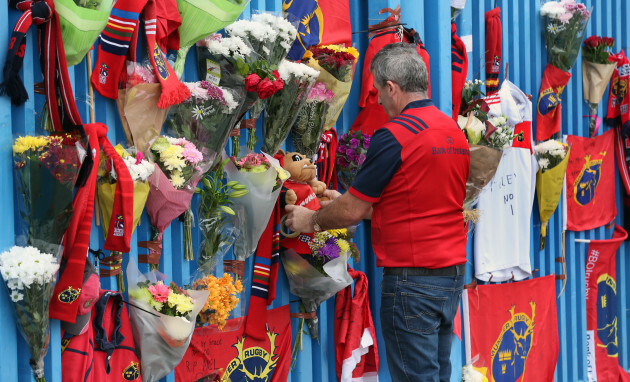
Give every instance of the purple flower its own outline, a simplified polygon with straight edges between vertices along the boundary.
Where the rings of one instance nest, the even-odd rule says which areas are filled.
[[[346,168],[350,165],[349,164],[345,158],[341,156],[338,156],[337,158],[337,162],[338,166],[343,167],[341,168]]]
[[[319,256],[324,258],[329,261],[333,259],[338,258],[340,254],[340,250],[336,243],[336,238],[329,238],[324,246],[320,248],[318,252]]]
[[[355,162],[358,156],[356,152],[352,150],[347,150],[346,153],[347,157],[350,162]]]
[[[363,144],[363,148],[367,149],[369,147],[371,138],[370,136],[366,136],[364,139]]]
[[[352,149],[356,149],[359,146],[360,142],[358,139],[354,138],[352,138],[349,143],[349,145]]]
[[[366,158],[365,154],[360,154],[357,159],[357,163],[359,166],[363,164],[364,163]]]
[[[345,146],[341,145],[337,147],[337,153],[345,154],[346,150]]]

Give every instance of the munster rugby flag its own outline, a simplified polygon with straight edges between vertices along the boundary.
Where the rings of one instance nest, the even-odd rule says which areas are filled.
[[[352,41],[349,4],[349,0],[283,0],[283,12],[289,21],[297,24],[297,36],[295,41],[288,54],[288,58],[292,60],[301,60],[306,50],[311,46],[322,44],[343,44],[351,47]]]
[[[615,130],[611,129],[602,135],[590,138],[569,135],[566,142],[571,148],[571,155],[568,162],[565,180],[564,205],[564,214],[565,230],[580,231],[592,229],[602,226],[612,221],[616,215],[615,191],[614,150]]]
[[[561,95],[571,76],[570,72],[565,72],[547,63],[542,80],[537,107],[536,140],[541,141],[548,139],[554,134],[560,131],[561,127]]]
[[[180,363],[175,370],[175,382],[188,382],[201,380],[205,377],[218,373],[222,376],[220,381],[241,382],[255,381],[282,382],[287,380],[290,364],[292,337],[288,305],[267,311],[267,319],[266,336],[260,341],[244,335],[244,322],[246,317],[235,318],[227,321],[223,332],[214,327],[200,327],[195,329],[189,347]]]
[[[529,280],[504,284],[488,285],[480,285],[473,289],[465,289],[463,295],[463,306],[466,353],[466,362],[473,365],[478,371],[485,367],[487,380],[499,382],[553,381],[559,347],[556,310],[555,277],[551,275]]]
[[[587,363],[588,381],[620,381],[630,377],[620,366],[618,360],[617,290],[616,283],[616,262],[615,258],[616,252],[622,242],[629,236],[622,227],[615,225],[613,237],[609,240],[592,240],[589,245],[585,271],[586,284],[587,334]]]

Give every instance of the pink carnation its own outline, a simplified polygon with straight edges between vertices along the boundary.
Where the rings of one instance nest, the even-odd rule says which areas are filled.
[[[170,293],[170,288],[160,282],[160,283],[153,285],[149,286],[148,289],[150,293],[151,293],[155,301],[163,303],[167,302],[167,298]]]
[[[135,164],[137,165],[141,163],[141,161],[145,159],[144,155],[139,151],[137,151],[135,158],[136,158],[136,162]]]
[[[198,151],[194,145],[189,143],[189,144],[185,145],[182,154],[185,160],[192,164],[196,164],[203,160],[203,156],[200,151]]]

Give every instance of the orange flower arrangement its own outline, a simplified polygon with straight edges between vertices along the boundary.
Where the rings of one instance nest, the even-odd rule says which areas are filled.
[[[203,325],[208,324],[213,325],[217,325],[221,331],[224,327],[231,311],[235,308],[239,301],[239,298],[235,296],[242,291],[242,284],[240,280],[234,281],[231,275],[224,273],[223,277],[219,278],[213,275],[209,275],[197,280],[193,284],[194,290],[209,290],[210,294],[202,310],[197,317],[197,323]]]

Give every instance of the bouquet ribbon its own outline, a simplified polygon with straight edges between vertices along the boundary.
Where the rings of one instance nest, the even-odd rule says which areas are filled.
[[[595,119],[595,128],[593,132],[592,136],[595,136],[596,135],[601,124],[601,118],[596,115],[584,115],[581,117],[586,118],[590,118]]]

